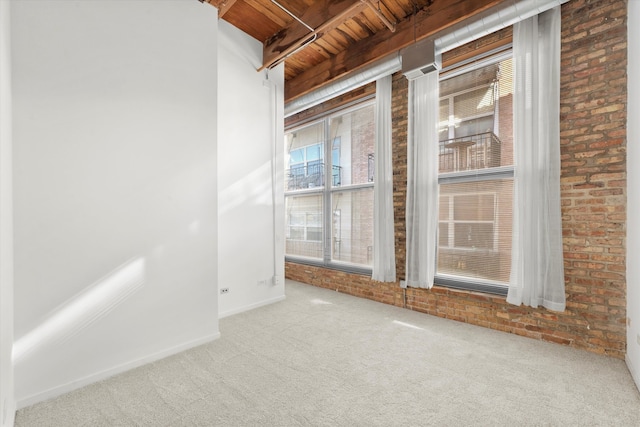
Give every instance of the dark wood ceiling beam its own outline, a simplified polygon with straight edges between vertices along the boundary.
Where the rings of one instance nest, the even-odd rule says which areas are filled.
[[[390,31],[395,32],[396,23],[395,22],[391,22],[383,12],[379,9],[379,5],[377,6],[373,4],[372,0],[361,0],[365,2],[374,13]]]
[[[208,3],[218,9],[218,18],[222,18],[236,2],[238,0],[198,0],[204,3]]]
[[[218,17],[221,18],[225,15],[234,4],[237,0],[223,0],[219,2],[218,13]]]
[[[295,99],[320,87],[372,63],[378,59],[397,52],[402,49],[417,41],[430,37],[445,29],[507,0],[434,0],[415,15],[411,15],[396,25],[396,32],[381,31],[372,36],[355,43],[342,52],[287,81],[285,87],[285,103]]]
[[[320,38],[326,33],[336,28],[344,22],[361,12],[369,6],[362,0],[325,0],[323,1],[316,1],[307,9],[303,15],[296,17],[314,30],[311,30],[295,20],[266,41],[263,48],[263,65],[261,69],[270,67],[280,62],[310,41]]]

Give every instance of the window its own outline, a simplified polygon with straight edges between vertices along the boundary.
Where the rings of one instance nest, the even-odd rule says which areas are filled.
[[[301,197],[293,197],[288,200],[288,205],[290,212],[288,216],[287,239],[297,241],[322,242],[322,204],[320,199],[316,196],[303,196]]]
[[[470,193],[468,194],[449,194],[440,197],[439,206],[441,211],[439,217],[439,242],[441,248],[464,249],[475,249],[495,250],[496,244],[494,230],[496,224],[495,211],[496,193],[475,194]]]
[[[510,275],[513,189],[513,158],[512,103],[513,87],[511,50],[478,59],[467,65],[442,71],[440,77],[439,130],[439,208],[436,282],[463,288],[490,290],[506,290]]]
[[[369,269],[372,263],[373,233],[373,172],[371,164],[374,154],[374,103],[366,102],[349,109],[334,113],[311,122],[288,130],[285,134],[286,169],[285,174],[286,240],[285,252],[287,259],[354,270]]]

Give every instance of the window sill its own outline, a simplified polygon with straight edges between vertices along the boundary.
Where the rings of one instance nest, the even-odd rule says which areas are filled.
[[[437,276],[434,280],[434,285],[441,288],[453,290],[461,292],[472,292],[482,294],[489,296],[506,297],[508,289],[507,286],[482,282],[461,281],[441,276]],[[372,272],[371,268],[345,264],[333,263],[326,264],[319,260],[290,257],[286,256],[284,261],[300,265],[306,265],[320,268],[367,276],[371,276]]]
[[[372,274],[372,268],[370,267],[339,263],[335,262],[325,263],[323,261],[319,260],[301,258],[297,258],[286,256],[285,258],[285,262],[288,262],[302,265],[306,265],[349,273],[354,274],[369,276]]]
[[[434,279],[434,285],[446,288],[454,289],[462,291],[476,292],[506,297],[508,289],[507,286],[488,282],[474,281],[462,281],[452,278],[440,276],[436,276]]]

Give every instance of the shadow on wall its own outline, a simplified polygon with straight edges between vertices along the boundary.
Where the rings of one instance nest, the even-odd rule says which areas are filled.
[[[15,341],[13,349],[13,359],[15,364],[19,363],[36,350],[55,343],[64,342],[106,315],[140,289],[145,284],[145,259],[141,257],[127,262],[114,270],[77,295],[73,297],[53,311],[51,315],[42,323]]]

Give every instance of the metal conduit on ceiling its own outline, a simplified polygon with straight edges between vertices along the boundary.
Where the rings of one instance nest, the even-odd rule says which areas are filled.
[[[451,27],[435,39],[436,52],[440,54],[519,22],[530,17],[565,3],[570,0],[511,0],[459,24]],[[401,53],[399,52],[375,62],[354,74],[337,80],[290,102],[285,105],[284,117],[286,118],[338,96],[400,70],[402,64]]]
[[[285,107],[284,118],[288,117],[312,107],[328,100],[374,81],[381,77],[398,72],[401,68],[401,56],[397,53],[379,60],[353,75],[337,80],[314,91],[300,97],[286,104]]]

